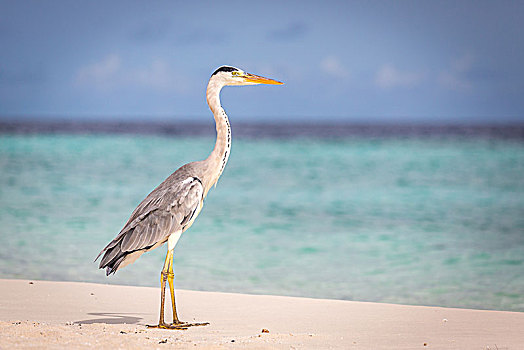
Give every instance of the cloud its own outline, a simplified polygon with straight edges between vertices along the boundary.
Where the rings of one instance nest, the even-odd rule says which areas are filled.
[[[456,91],[466,91],[471,89],[471,83],[466,80],[462,77],[460,77],[456,72],[444,71],[439,74],[438,78],[438,82],[443,86],[448,89]]]
[[[171,26],[171,21],[167,18],[158,18],[153,21],[143,23],[135,28],[131,33],[131,38],[135,41],[141,43],[148,43],[157,42],[165,39],[170,30]]]
[[[221,28],[211,28],[190,26],[176,27],[171,19],[167,18],[158,18],[152,21],[142,23],[131,30],[129,34],[129,38],[139,44],[150,44],[165,43],[168,45],[175,44],[183,46],[206,45],[216,45],[226,43],[229,39],[229,35]]]
[[[228,34],[221,30],[210,30],[203,28],[191,28],[180,32],[175,35],[174,41],[179,44],[184,45],[199,45],[203,44],[208,45],[214,45],[223,44],[227,42],[229,38]]]
[[[473,56],[469,53],[458,58],[452,62],[450,68],[445,70],[440,73],[437,80],[439,84],[448,89],[456,91],[466,91],[471,90],[472,86],[471,82],[468,78],[468,76],[471,71],[473,66],[474,60]]]
[[[121,67],[121,60],[119,56],[115,54],[111,54],[101,61],[80,68],[76,74],[75,81],[78,85],[92,85],[100,89],[105,90],[110,89],[113,85]]]
[[[268,33],[267,38],[273,40],[286,41],[290,41],[295,40],[301,38],[305,36],[308,30],[308,28],[306,24],[302,22],[293,22],[284,27],[279,28]]]
[[[132,75],[130,76],[131,82],[135,84],[135,85],[153,88],[161,90],[167,90],[175,86],[175,75],[171,68],[167,62],[160,59],[152,61],[151,65],[132,71]]]
[[[77,86],[89,87],[102,91],[106,91],[124,87],[145,88],[166,91],[174,89],[178,92],[185,92],[185,82],[182,76],[176,73],[170,65],[164,59],[155,59],[151,63],[137,67],[131,67],[124,65],[119,55],[111,54],[98,62],[81,67],[74,78],[74,80]]]
[[[330,75],[337,77],[348,77],[349,75],[348,71],[336,56],[326,56],[320,63],[320,69],[324,72]]]
[[[399,87],[412,87],[417,85],[423,80],[423,75],[419,73],[415,72],[401,71],[389,64],[385,64],[378,70],[375,76],[375,84],[379,87],[385,89]]]

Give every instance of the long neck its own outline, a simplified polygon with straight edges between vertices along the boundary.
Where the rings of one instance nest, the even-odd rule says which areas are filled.
[[[223,86],[220,82],[211,79],[208,85],[206,94],[207,102],[214,116],[216,125],[217,136],[215,146],[209,157],[204,162],[206,165],[206,175],[204,180],[205,196],[209,190],[218,180],[224,169],[229,157],[231,145],[231,130],[228,118],[220,103],[220,91]]]

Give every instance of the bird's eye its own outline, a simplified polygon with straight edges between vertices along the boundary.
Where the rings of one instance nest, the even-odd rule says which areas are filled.
[[[233,71],[232,74],[234,76],[240,76],[240,72],[238,71]]]

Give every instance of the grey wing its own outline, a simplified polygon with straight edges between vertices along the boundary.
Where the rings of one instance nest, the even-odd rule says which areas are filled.
[[[162,184],[150,193],[137,207],[124,227],[114,240],[101,251],[99,255],[104,254],[98,267],[106,268],[107,276],[137,259],[141,254],[166,242],[170,234],[177,231],[184,230],[186,226],[197,213],[203,199],[204,190],[201,181],[196,177],[189,177],[173,184]]]

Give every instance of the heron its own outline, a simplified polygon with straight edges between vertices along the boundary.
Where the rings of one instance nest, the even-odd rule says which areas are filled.
[[[142,254],[158,247],[167,242],[167,252],[160,278],[161,292],[159,324],[148,327],[167,329],[186,329],[192,326],[204,326],[210,323],[191,323],[179,321],[175,300],[173,263],[174,249],[182,234],[191,227],[202,208],[205,199],[209,191],[217,182],[224,170],[230,154],[231,144],[231,129],[229,120],[220,102],[220,91],[225,86],[235,86],[265,84],[280,85],[284,83],[275,80],[252,74],[231,66],[220,66],[210,77],[206,92],[207,103],[214,116],[217,136],[214,149],[206,159],[185,164],[173,173],[159,185],[137,206],[120,232],[99,254],[95,261],[103,254],[98,268],[105,269],[107,276],[137,260]],[[164,314],[166,279],[169,285],[172,305],[173,323],[165,323]]]

